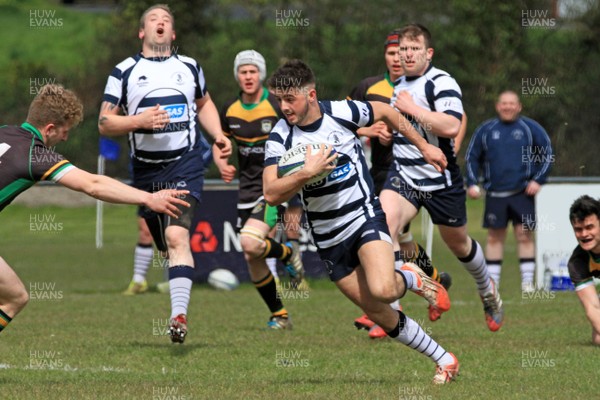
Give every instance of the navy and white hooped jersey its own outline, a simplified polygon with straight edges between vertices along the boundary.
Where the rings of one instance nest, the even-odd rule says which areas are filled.
[[[416,121],[412,116],[404,114],[414,127],[429,143],[438,147],[442,150],[448,161],[448,165],[444,173],[440,173],[431,165],[426,163],[420,150],[398,132],[394,131],[394,141],[393,148],[395,165],[404,180],[414,188],[423,191],[432,191],[442,189],[457,184],[462,185],[462,180],[454,149],[454,139],[440,137],[430,132]],[[446,72],[430,66],[424,74],[418,77],[402,77],[395,82],[394,94],[390,102],[393,105],[399,92],[406,91],[410,93],[415,104],[427,110],[444,113],[456,117],[459,121],[462,119],[463,111],[461,90],[455,80]]]
[[[139,54],[123,61],[116,66],[109,77],[106,86],[103,100],[122,107],[125,115],[136,115],[159,104],[160,108],[169,111],[170,123],[161,130],[141,129],[129,133],[131,156],[137,160],[149,163],[162,163],[179,159],[184,153],[198,146],[200,133],[197,121],[197,111],[195,101],[206,95],[206,86],[203,72],[194,59],[176,54],[169,57],[146,58]]]
[[[311,185],[305,185],[301,191],[301,197],[315,244],[320,248],[328,248],[340,243],[374,214],[374,207],[378,205],[378,199],[373,193],[373,185],[360,141],[356,134],[358,128],[372,124],[373,120],[373,111],[369,103],[356,101],[321,101],[320,105],[322,118],[309,125],[300,127],[289,125],[285,119],[281,119],[273,129],[266,144],[265,166],[276,165],[283,154],[297,144],[324,143],[332,145],[338,154],[337,167],[324,179]]]

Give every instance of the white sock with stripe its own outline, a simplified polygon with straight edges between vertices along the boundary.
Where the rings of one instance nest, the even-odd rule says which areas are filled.
[[[483,250],[477,241],[471,238],[472,244],[471,253],[466,257],[459,259],[465,268],[471,275],[475,279],[479,294],[482,296],[492,291],[490,276],[485,259]]]
[[[525,284],[529,283],[533,284],[534,279],[535,265],[535,259],[531,258],[521,258],[520,263],[521,281]]]
[[[134,251],[134,256],[133,281],[137,283],[141,283],[145,281],[148,270],[153,258],[153,249],[152,245],[142,245],[138,243]]]
[[[169,268],[169,277],[171,304],[171,318],[175,317],[180,314],[186,314],[190,299],[191,289],[193,281],[194,268],[184,265],[180,265]]]
[[[413,320],[403,313],[399,311],[399,326],[392,332],[388,332],[388,336],[427,356],[438,365],[446,365],[454,362],[454,360],[447,351],[432,338]]]

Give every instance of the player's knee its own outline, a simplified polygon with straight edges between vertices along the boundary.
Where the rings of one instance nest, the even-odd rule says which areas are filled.
[[[189,242],[190,240],[189,235],[186,230],[186,232],[182,232],[176,231],[178,232],[167,232],[166,237],[166,241],[169,251],[179,252],[183,252],[189,249]]]
[[[255,239],[241,234],[240,239],[240,244],[244,253],[245,257],[251,259],[255,259],[259,257],[264,251],[264,240],[262,243]]]
[[[462,258],[466,257],[470,254],[471,250],[472,242],[471,244],[471,239],[467,237],[468,240],[465,241],[461,240],[452,240],[445,242],[451,252],[457,257]]]
[[[140,231],[138,237],[138,243],[146,245],[152,245],[153,238],[152,237],[149,231]]]
[[[386,282],[375,286],[375,287],[371,288],[371,295],[377,300],[381,302],[387,303],[391,303],[399,298],[399,288],[394,284]]]
[[[504,240],[498,236],[491,234],[493,235],[488,235],[487,240],[487,244],[492,245],[496,245],[503,244]]]
[[[265,241],[266,233],[261,231],[262,230],[252,227],[243,227],[240,232],[240,243],[245,256],[248,259],[254,259],[260,257],[264,253],[265,247]]]
[[[30,298],[28,293],[26,289],[22,286],[15,294],[13,297],[11,301],[14,311],[15,314],[22,310],[27,304],[28,303]]]

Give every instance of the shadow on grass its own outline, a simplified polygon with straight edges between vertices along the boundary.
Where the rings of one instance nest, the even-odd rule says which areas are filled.
[[[133,347],[159,349],[164,349],[169,348],[171,354],[176,356],[187,355],[189,353],[199,349],[206,349],[214,346],[204,343],[185,344],[169,343],[168,337],[165,337],[165,342],[157,343],[144,342],[136,341],[132,341],[122,347]]]
[[[336,378],[336,383],[341,384],[364,384],[383,385],[387,385],[397,383],[397,380],[391,378],[387,380],[383,379],[375,379],[367,377],[362,378],[353,376],[342,378]],[[294,379],[278,379],[277,382],[278,385],[283,385],[287,384],[294,385],[331,385],[331,377],[324,377],[322,378],[312,378],[304,379],[300,378]]]

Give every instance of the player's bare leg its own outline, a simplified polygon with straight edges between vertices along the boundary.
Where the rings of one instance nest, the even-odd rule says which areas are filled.
[[[291,277],[291,283],[293,287],[299,290],[309,290],[308,284],[304,278],[304,266],[302,260],[302,256],[299,243],[303,210],[301,206],[293,205],[287,207],[283,216],[282,222],[287,240],[287,244],[291,246],[293,250],[293,255],[288,265],[286,265],[286,269]]]
[[[8,324],[26,305],[29,300],[29,295],[25,287],[22,282],[16,274],[3,258],[0,257],[0,333]]]
[[[336,284],[343,294],[364,310],[371,319],[384,329],[390,337],[422,353],[436,363],[436,374],[434,378],[434,383],[446,383],[454,379],[458,375],[459,365],[458,361],[452,353],[446,352],[443,348],[424,332],[420,326],[401,311],[393,310],[388,303],[397,295],[405,293],[406,289],[401,281],[394,280],[394,275],[399,275],[392,269],[393,259],[389,244],[382,242],[370,242],[360,247],[359,256],[361,263],[365,263],[365,267],[359,266],[349,275],[339,280]],[[387,259],[387,267],[380,263]],[[386,246],[388,250],[383,252]]]
[[[523,292],[531,292],[535,290],[534,280],[535,266],[535,251],[534,232],[532,229],[528,229],[524,224],[516,224],[514,227],[514,233],[517,244],[520,265],[521,279],[521,288]]]
[[[504,249],[507,232],[507,228],[488,228],[485,251],[486,262],[488,266],[489,273],[494,280],[498,288],[499,288]]]
[[[274,329],[291,329],[292,325],[288,313],[283,304],[277,289],[276,281],[265,260],[267,258],[275,258],[280,259],[285,262],[291,257],[292,249],[275,241],[267,236],[270,230],[268,223],[250,217],[241,230],[240,241],[248,267],[251,280],[255,286],[261,297],[271,312],[271,316],[267,327]]]

